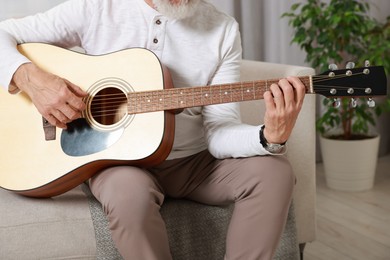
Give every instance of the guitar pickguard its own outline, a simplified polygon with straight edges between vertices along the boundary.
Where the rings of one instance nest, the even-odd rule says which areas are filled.
[[[99,131],[93,128],[89,125],[85,119],[81,118],[72,122],[68,124],[68,129],[62,131],[61,138],[61,146],[64,153],[70,156],[84,156],[89,155],[100,152],[108,148],[117,142],[121,137],[124,131],[124,128],[120,128],[110,131]]]

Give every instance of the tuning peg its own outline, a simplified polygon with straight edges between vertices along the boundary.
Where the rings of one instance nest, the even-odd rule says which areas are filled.
[[[367,67],[370,67],[370,61],[368,60],[366,60],[364,64],[366,64],[363,66]]]
[[[376,104],[374,100],[371,98],[369,98],[367,102],[367,104],[370,108],[374,108]]]
[[[356,108],[357,106],[357,100],[355,98],[351,98],[350,105],[351,108]]]
[[[329,64],[329,68],[328,66],[329,70],[333,71],[338,69],[338,66],[335,64]]]
[[[351,69],[355,68],[355,63],[353,62],[348,62],[346,65],[346,69]]]
[[[341,102],[339,98],[334,98],[333,100],[333,104],[332,104],[334,108],[339,108],[341,106]]]
[[[372,89],[370,88],[365,88],[365,93],[367,94],[371,94],[372,93]]]

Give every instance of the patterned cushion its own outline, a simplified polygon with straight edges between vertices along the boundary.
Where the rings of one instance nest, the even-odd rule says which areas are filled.
[[[167,199],[161,209],[161,213],[166,223],[172,255],[175,260],[223,260],[225,249],[225,239],[228,225],[231,215],[233,209],[233,205],[226,207],[218,207],[205,205],[186,200]],[[108,223],[100,204],[93,196],[86,184],[83,189],[87,196],[89,201],[92,218],[94,224],[97,243],[97,259],[121,259],[113,244],[108,228]],[[281,260],[294,260],[298,259],[298,247],[295,222],[295,218],[293,206],[291,206],[288,217],[286,227],[274,259]]]

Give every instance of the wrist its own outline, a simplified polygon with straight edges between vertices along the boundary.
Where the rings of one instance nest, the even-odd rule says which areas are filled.
[[[268,128],[264,125],[262,126],[264,138],[266,139],[268,143],[273,144],[285,144],[287,141],[287,139],[285,139],[281,138],[278,134],[274,134],[278,131],[273,131]]]
[[[275,143],[269,142],[265,136],[265,125],[263,125],[260,129],[259,133],[260,143],[266,151],[270,152],[271,153],[278,154],[283,153],[284,149],[285,151],[285,146],[286,142],[280,143]]]
[[[10,86],[11,87],[10,90],[12,89],[12,91],[20,90],[25,91],[25,86],[29,83],[30,79],[30,71],[34,70],[35,69],[35,65],[30,62],[29,63],[25,63],[19,66],[19,67],[15,72],[12,78]]]

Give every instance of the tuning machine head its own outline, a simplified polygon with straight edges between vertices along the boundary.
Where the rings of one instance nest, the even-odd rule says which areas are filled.
[[[332,104],[333,107],[336,108],[340,108],[341,104],[341,100],[338,98],[334,98]]]
[[[331,78],[335,77],[336,73],[335,75],[334,71],[338,70],[338,66],[335,64],[329,64],[329,65],[328,67],[330,72],[329,72],[328,76]]]
[[[370,108],[374,108],[376,105],[375,101],[371,98],[368,98],[367,103],[367,104]]]
[[[353,62],[348,62],[346,65],[346,69],[354,69],[355,67],[355,63]]]
[[[356,108],[358,104],[358,102],[356,98],[351,98],[350,103],[350,107],[352,108]]]
[[[335,71],[333,70],[338,70],[338,66],[335,64],[329,64],[328,68],[330,69],[328,70]]]

